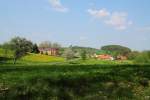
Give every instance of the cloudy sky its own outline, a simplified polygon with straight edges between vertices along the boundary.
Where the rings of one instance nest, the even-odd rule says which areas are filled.
[[[104,45],[112,44],[116,44],[126,46],[131,48],[134,50],[150,50],[150,11],[149,3],[150,5],[150,0],[1,0],[0,3],[0,43],[3,43],[9,40],[13,37],[17,36],[24,37],[33,41],[37,43],[48,40],[48,41],[57,42],[65,46],[71,45],[88,46],[92,47],[99,48]]]

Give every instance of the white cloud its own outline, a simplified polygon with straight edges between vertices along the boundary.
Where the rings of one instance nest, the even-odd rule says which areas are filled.
[[[68,12],[68,8],[64,7],[60,1],[61,0],[49,0],[50,3],[53,9],[60,12]]]
[[[123,12],[112,12],[112,13],[108,11],[104,8],[99,10],[88,9],[88,13],[92,16],[98,18],[103,18],[103,20],[102,20],[105,24],[109,25],[118,30],[124,30],[133,23],[131,22],[133,21],[129,21],[128,18],[128,14]]]
[[[89,14],[95,17],[100,18],[109,16],[110,14],[104,7],[103,9],[97,10],[93,9],[89,9],[87,10]]]
[[[127,17],[128,17],[127,13],[118,12],[114,12],[114,14],[113,12],[108,20],[105,20],[105,23],[114,27],[115,29],[122,30],[126,29],[128,26],[132,24],[132,21],[128,21]]]

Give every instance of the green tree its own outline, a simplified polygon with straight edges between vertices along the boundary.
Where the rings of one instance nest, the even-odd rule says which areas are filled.
[[[150,51],[144,51],[140,53],[139,53],[134,60],[136,64],[137,63],[150,63]]]
[[[133,51],[129,53],[128,58],[130,60],[134,60],[140,53],[137,51]]]
[[[8,55],[8,48],[10,48],[9,44],[8,43],[4,43],[2,46],[2,47],[4,50],[4,57],[6,57],[7,59]]]
[[[13,63],[15,64],[18,59],[27,54],[27,52],[31,52],[33,47],[33,45],[31,41],[24,39],[26,38],[14,37],[16,38],[12,38],[11,41],[8,42],[9,48],[10,49],[13,51],[13,59],[14,57]]]
[[[115,56],[119,55],[128,56],[128,55],[131,51],[131,49],[130,48],[118,45],[109,45],[101,47],[101,50],[109,51]]]
[[[39,50],[37,44],[34,44],[33,47],[32,53],[39,53]]]
[[[84,49],[81,53],[81,56],[82,60],[86,60],[87,57],[86,52]]]
[[[87,58],[88,57],[92,57],[90,56],[92,55],[99,50],[94,48],[89,47],[85,47],[77,46],[72,46],[72,50],[76,53],[77,57],[80,57],[82,52],[82,51],[86,51]]]

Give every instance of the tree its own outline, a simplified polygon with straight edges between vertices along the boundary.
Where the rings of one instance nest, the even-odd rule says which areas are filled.
[[[72,49],[73,48],[67,48],[64,52],[63,56],[67,59],[65,60],[68,60],[73,59],[75,55]]]
[[[82,51],[86,51],[87,58],[88,57],[92,57],[90,56],[92,55],[99,50],[94,48],[89,47],[85,47],[77,46],[72,46],[72,50],[76,53],[77,57],[81,57],[81,55]],[[78,56],[78,54],[79,54],[79,55]]]
[[[41,48],[61,48],[61,45],[55,42],[53,43],[49,41],[45,41],[39,44],[40,49]]]
[[[115,56],[119,55],[128,56],[128,55],[131,51],[131,49],[130,48],[118,45],[109,45],[101,47],[101,50],[109,51]]]
[[[134,62],[139,63],[150,63],[150,51],[144,51],[140,53],[135,57]]]
[[[33,47],[32,53],[39,53],[39,50],[37,44],[34,44]]]
[[[43,41],[45,42],[41,42],[39,45],[40,48],[51,48],[52,47],[52,43],[49,41]]]
[[[81,56],[82,60],[86,60],[87,55],[86,57],[86,51],[84,49],[81,53]]]
[[[8,48],[10,48],[9,44],[8,43],[4,43],[2,46],[2,47],[4,50],[4,57],[7,57],[8,53]]]
[[[59,48],[57,49],[61,48],[61,45],[55,42],[56,43],[52,43],[52,48]]]
[[[16,38],[12,38],[11,41],[8,42],[9,48],[10,49],[13,51],[13,56],[14,60],[13,63],[15,64],[18,59],[27,54],[27,52],[31,52],[33,47],[33,45],[31,41],[24,39],[26,38],[14,37]]]
[[[129,53],[128,58],[129,60],[133,60],[141,53],[137,51],[133,51]]]

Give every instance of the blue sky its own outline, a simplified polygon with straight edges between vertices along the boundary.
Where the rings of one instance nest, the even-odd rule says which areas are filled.
[[[150,0],[1,0],[0,5],[0,43],[3,43],[9,40],[13,37],[17,36],[24,37],[33,41],[34,42],[39,43],[43,41],[48,41],[57,42],[65,46],[74,45],[96,47],[94,48],[99,48],[104,45],[117,44],[129,47],[134,50],[150,50],[150,19],[149,21],[150,15],[150,11],[149,3],[150,5]]]

